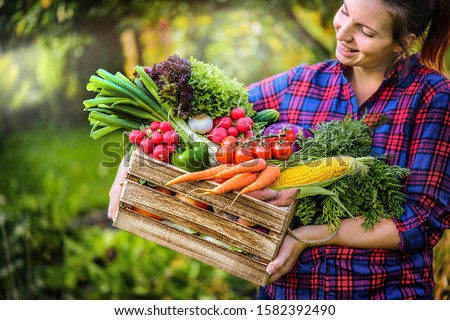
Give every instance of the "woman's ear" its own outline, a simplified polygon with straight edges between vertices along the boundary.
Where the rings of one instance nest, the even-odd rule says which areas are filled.
[[[394,52],[397,53],[406,53],[415,41],[417,38],[415,34],[409,33],[405,38],[405,49],[403,49],[401,45],[397,43],[394,46]]]

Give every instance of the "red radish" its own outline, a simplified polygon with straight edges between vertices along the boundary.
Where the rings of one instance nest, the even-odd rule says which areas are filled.
[[[220,123],[219,124],[220,127],[227,129],[231,127],[233,123],[233,120],[228,116],[223,116],[221,119]]]
[[[237,137],[239,135],[239,131],[235,128],[237,127],[229,127],[227,130],[228,135],[230,136]]]
[[[143,130],[143,131],[146,137],[150,137],[154,130],[151,129],[151,127],[148,127]]]
[[[132,130],[129,135],[129,142],[139,145],[142,140],[145,136],[145,134],[143,131],[137,130]]]
[[[231,117],[233,120],[237,120],[241,118],[245,117],[245,110],[242,108],[239,107],[232,109],[230,113]]]
[[[167,146],[160,144],[158,145],[156,145],[153,150],[153,157],[158,160],[163,161],[167,160],[169,157],[169,150]]]
[[[171,131],[168,131],[163,134],[162,141],[163,142],[167,144],[171,144],[172,143],[177,144],[178,142],[178,137],[177,133],[173,130],[169,130]]]
[[[158,131],[154,131],[151,135],[150,139],[154,142],[153,143],[157,144],[161,144],[163,140],[163,138],[162,134]]]
[[[251,130],[247,131],[246,131],[244,135],[245,135],[245,138],[249,139],[253,138],[254,134]]]
[[[244,118],[241,118],[236,121],[236,127],[239,132],[245,132],[250,130],[253,124],[253,120],[252,119],[247,117],[242,117]]]
[[[169,151],[169,154],[171,154],[175,152],[177,147],[177,145],[173,143],[169,144],[168,143],[167,147]]]
[[[167,132],[171,130],[173,130],[173,128],[170,122],[168,121],[164,121],[160,123],[159,128],[163,133]]]
[[[148,154],[152,152],[154,148],[154,143],[150,140],[152,139],[147,138],[143,138],[141,142],[140,141],[140,146],[144,152]]]
[[[152,131],[156,131],[158,128],[159,130],[160,122],[158,121],[153,121],[150,125],[150,127]]]
[[[215,128],[219,126],[222,118],[220,117],[213,119],[213,128]]]
[[[221,144],[222,140],[226,137],[228,136],[227,130],[225,128],[219,127],[217,127],[213,129],[208,136],[208,138],[212,141],[217,144]]]

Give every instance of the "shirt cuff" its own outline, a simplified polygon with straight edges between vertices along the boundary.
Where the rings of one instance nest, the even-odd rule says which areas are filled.
[[[426,220],[419,224],[411,228],[406,228],[403,222],[396,218],[393,219],[393,220],[399,232],[400,240],[400,251],[411,251],[424,248],[430,246],[430,241],[428,236],[430,227],[432,224],[430,220]]]

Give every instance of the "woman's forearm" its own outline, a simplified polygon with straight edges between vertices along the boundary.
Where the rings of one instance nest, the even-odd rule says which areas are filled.
[[[373,229],[365,230],[362,225],[363,219],[359,217],[342,220],[340,227],[334,237],[323,244],[328,245],[344,246],[363,249],[391,249],[395,250],[399,249],[400,239],[398,232],[394,223],[391,219],[383,219],[375,225]],[[309,225],[298,228],[294,230],[295,235],[301,239],[314,240],[319,240],[328,237],[328,227],[324,225]]]

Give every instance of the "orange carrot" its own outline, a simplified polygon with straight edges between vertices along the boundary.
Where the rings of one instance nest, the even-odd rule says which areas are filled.
[[[260,173],[258,177],[254,182],[247,186],[242,189],[239,193],[240,194],[244,194],[249,192],[258,190],[262,189],[266,187],[276,179],[280,174],[280,168],[276,165],[267,165]]]
[[[218,173],[213,177],[216,178],[230,178],[238,174],[246,172],[258,172],[262,170],[266,167],[266,162],[264,159],[260,158],[256,158],[251,160],[245,161],[232,167]]]
[[[222,171],[232,167],[234,165],[230,164],[224,164],[218,166],[195,172],[189,172],[179,176],[165,183],[166,186],[169,186],[178,183],[190,181],[196,181],[210,179],[214,177],[217,174]]]
[[[258,173],[254,172],[246,172],[242,173],[239,173],[223,182],[223,183],[212,189],[206,190],[204,194],[212,194],[216,195],[226,193],[231,191],[240,189],[252,183],[257,179]]]

